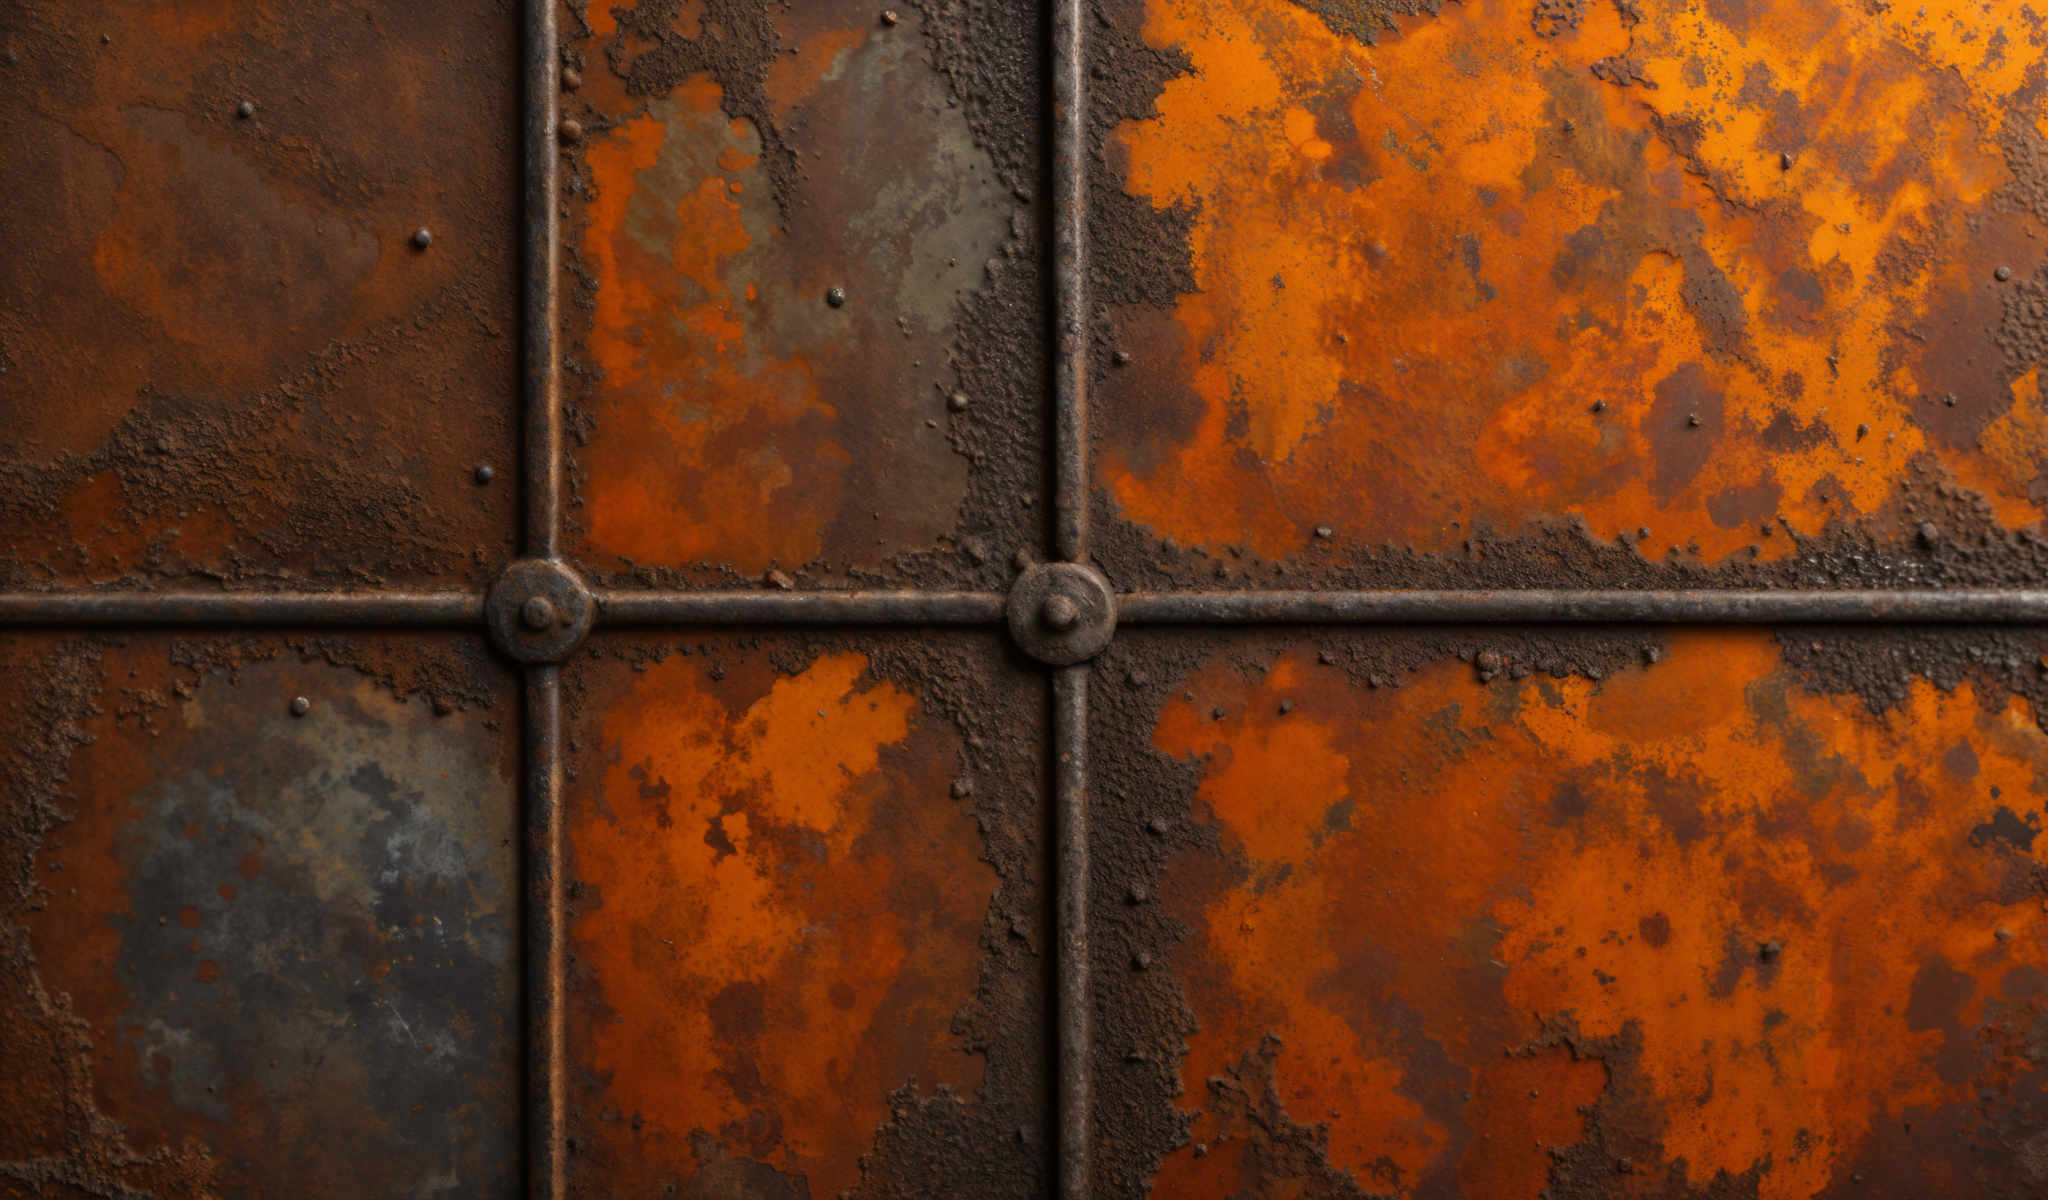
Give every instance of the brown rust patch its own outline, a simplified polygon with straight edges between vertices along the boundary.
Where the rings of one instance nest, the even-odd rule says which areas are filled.
[[[965,748],[946,714],[966,682],[905,648],[728,649],[713,641],[637,659],[636,674],[602,658],[578,678],[577,754],[587,761],[571,822],[573,995],[568,1039],[576,1077],[574,1189],[580,1194],[674,1190],[701,1196],[894,1195],[934,1186],[1027,1195],[1044,1141],[1026,1136],[1037,1119],[1035,1017],[1019,1025],[1019,1013],[1042,1002],[1032,966],[1037,908],[1001,880],[1020,874],[1016,821],[1036,806],[1030,789],[974,769],[992,750],[978,733]],[[1021,737],[996,755],[1032,761]]]
[[[1151,730],[1153,748],[1193,785],[1190,836],[1167,821],[1159,901],[1187,933],[1171,958],[1193,1013],[1180,1078],[1187,1140],[1158,1170],[1155,1195],[1701,1195],[2030,1194],[2044,1181],[2027,1150],[2048,1126],[2032,1032],[2048,1017],[2048,936],[2033,837],[2042,819],[2048,745],[2031,704],[1969,682],[1950,692],[1918,681],[1881,714],[1853,696],[1813,692],[1766,634],[1680,634],[1648,664],[1587,678],[1507,677],[1502,656],[1425,668],[1403,687],[1371,686],[1319,662],[1313,647],[1212,657],[1173,687]]]
[[[21,873],[7,883],[0,1049],[12,1090],[0,1128],[0,1181],[90,1195],[506,1195],[516,1188],[518,1042],[511,735],[484,711],[437,717],[426,698],[406,702],[362,672],[222,641],[81,642],[19,637],[6,645],[8,774],[0,836]],[[398,651],[458,676],[441,643],[398,638]],[[309,717],[289,715],[290,696],[319,697]]]
[[[720,568],[751,577],[772,567],[830,578],[890,566],[982,525],[1008,544],[1030,520],[1037,468],[1026,452],[1037,426],[1028,358],[1035,336],[1037,215],[1018,165],[1028,128],[1003,128],[1001,111],[1024,97],[996,95],[982,56],[1000,51],[977,27],[969,37],[910,8],[888,25],[868,3],[679,6],[657,1],[588,16],[590,61],[572,105],[592,135],[577,151],[571,192],[582,199],[574,244],[589,314],[581,338],[585,435],[577,456],[584,551],[598,570]]]
[[[254,0],[195,5],[141,3],[16,5],[0,16],[0,158],[26,180],[0,239],[0,422],[10,433],[0,461],[0,586],[202,578],[238,581],[479,582],[511,541],[514,490],[473,484],[475,465],[512,463],[514,172],[516,17],[509,3],[417,8],[379,1],[341,15]],[[433,229],[433,248],[418,253],[406,241],[416,227]]]
[[[1111,511],[1160,539],[1289,558],[1325,523],[1344,541],[1456,552],[1475,528],[1508,535],[1578,521],[1599,541],[1627,534],[1646,557],[1685,547],[1710,562],[1793,554],[1793,539],[1758,537],[1761,522],[1808,534],[1885,517],[1910,462],[1982,495],[1994,529],[2038,526],[2045,510],[2037,369],[2041,216],[2040,19],[2020,3],[1843,8],[1790,2],[1711,5],[1460,0],[1369,45],[1357,30],[1278,0],[1148,0],[1138,22],[1145,46],[1183,56],[1188,69],[1159,88],[1154,112],[1131,111],[1102,145],[1105,166],[1159,214],[1156,238],[1185,256],[1193,283],[1166,309],[1142,302],[1116,311],[1108,336],[1132,361],[1105,371],[1100,478]],[[1137,58],[1120,33],[1100,43],[1110,75]],[[1381,7],[1329,5],[1377,29]],[[1165,250],[1105,269],[1153,271]],[[1896,553],[1898,525],[1879,524]]]

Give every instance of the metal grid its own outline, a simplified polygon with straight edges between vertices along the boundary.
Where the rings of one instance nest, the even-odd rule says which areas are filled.
[[[353,629],[458,630],[490,634],[524,671],[523,776],[527,1192],[536,1198],[565,1195],[566,1080],[563,1035],[561,661],[574,650],[521,649],[518,630],[493,619],[494,591],[97,592],[84,590],[0,593],[0,627]],[[1171,626],[1619,623],[1673,625],[1816,623],[2024,624],[2048,622],[2048,590],[1567,590],[1447,591],[1219,590],[1118,593],[1102,624]],[[561,553],[562,433],[558,341],[558,39],[554,0],[526,0],[523,29],[523,356],[522,549],[526,563],[572,568]],[[1082,0],[1054,0],[1050,14],[1053,232],[1052,560],[1073,569],[1089,562],[1089,380],[1085,27]],[[1019,638],[1026,650],[1050,665],[1056,945],[1054,1004],[1059,1197],[1082,1200],[1090,1193],[1090,990],[1087,903],[1090,863],[1087,808],[1090,669]],[[595,589],[582,598],[595,623],[619,627],[1015,627],[1015,597],[991,592],[847,590],[809,593]]]

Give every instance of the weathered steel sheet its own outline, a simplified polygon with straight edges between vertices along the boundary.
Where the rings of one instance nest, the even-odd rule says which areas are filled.
[[[80,638],[15,636],[0,644],[0,843],[5,870],[0,919],[0,1193],[42,1196],[506,1196],[518,1193],[520,1060],[515,733],[504,674],[476,643],[418,639]]]
[[[839,582],[855,570],[916,579],[993,579],[997,561],[1038,544],[1044,506],[1039,463],[1045,354],[1041,257],[1039,20],[1029,6],[905,5],[890,11],[864,0],[785,4],[644,2],[571,4],[562,102],[571,220],[565,239],[570,395],[577,414],[578,549],[593,569],[627,580],[695,575]]]
[[[1043,1012],[1047,949],[1041,864],[1043,685],[1007,662],[994,638],[909,634],[861,639],[702,639],[668,645],[601,637],[568,679],[567,934],[571,965],[566,1008],[573,1194],[747,1197],[1043,1194],[1047,1160]]]
[[[1385,544],[1514,583],[1570,553],[1580,584],[1670,558],[1752,577],[1816,542],[1882,552],[1839,569],[1880,583],[1943,572],[1930,552],[1957,543],[1977,552],[1976,569],[2015,583],[2040,577],[2036,531],[2048,497],[2040,371],[2047,290],[2041,13],[2020,1],[1862,5],[1752,0],[1104,0],[1092,37],[1100,162],[1094,230],[1099,329],[1098,482],[1126,577],[1150,571],[1161,541],[1322,576],[1358,571],[1360,554]],[[1542,548],[1485,544],[1548,537]]]
[[[0,587],[224,577],[232,582],[480,583],[512,543],[516,319],[516,6],[507,0],[427,6],[380,0],[343,9],[252,0],[99,3],[10,3],[0,15],[0,153],[13,193],[0,237]],[[503,474],[491,487],[475,482],[482,465]]]
[[[2047,1188],[2048,911],[2039,838],[2048,792],[2041,635],[1695,632],[1662,637],[1591,631],[1552,637],[1416,632],[1328,639],[1121,638],[1103,689],[1096,857],[1119,865],[1096,889],[1098,1131],[1107,1151],[1097,1196],[1706,1197],[2035,1196]]]

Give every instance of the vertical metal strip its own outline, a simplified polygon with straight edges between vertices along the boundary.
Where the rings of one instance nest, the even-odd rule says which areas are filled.
[[[1053,834],[1055,845],[1053,890],[1056,910],[1055,996],[1056,1088],[1059,1158],[1058,1196],[1063,1200],[1086,1200],[1090,1193],[1092,1129],[1091,1078],[1091,968],[1088,921],[1090,870],[1086,776],[1090,666],[1083,664],[1053,671]]]
[[[564,1195],[565,1149],[564,974],[562,852],[560,668],[554,664],[527,668],[524,700],[523,881],[525,976],[526,1087],[528,1195],[536,1200],[557,1200]]]
[[[1085,561],[1089,545],[1088,410],[1089,363],[1087,250],[1086,241],[1087,120],[1083,50],[1083,0],[1055,0],[1052,36],[1052,173],[1056,360],[1054,366],[1054,551],[1057,559]]]
[[[524,901],[527,1191],[535,1200],[556,1200],[564,1195],[565,1081],[563,1032],[562,851],[559,666],[528,667],[525,684],[522,891]],[[524,275],[522,508],[524,553],[531,557],[556,558],[560,552],[561,426],[557,332],[559,158],[556,146],[560,68],[555,0],[526,0],[523,36]]]
[[[556,146],[560,65],[558,53],[555,0],[528,0],[525,12],[523,114],[524,156],[524,279],[523,382],[524,436],[522,480],[525,554],[535,557],[555,557],[559,549],[561,474],[561,426],[557,316],[559,158]]]

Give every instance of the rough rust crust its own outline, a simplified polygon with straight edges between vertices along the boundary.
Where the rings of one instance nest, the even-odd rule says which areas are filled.
[[[518,1046],[512,732],[482,705],[501,699],[506,679],[481,645],[412,638],[292,643],[283,639],[15,636],[0,644],[0,724],[9,750],[1,777],[0,1059],[10,1091],[0,1110],[0,1190],[12,1195],[150,1196],[423,1194],[510,1195],[516,1188]]]
[[[0,238],[0,527],[0,588],[210,581],[228,584],[481,585],[511,548],[516,496],[508,468],[514,459],[516,8],[509,0],[424,7],[378,0],[339,14],[261,1],[111,6],[61,1],[8,5],[0,20],[0,155],[15,176],[44,183],[20,189]],[[479,487],[473,471],[488,463],[505,482]],[[423,226],[434,236],[424,252],[408,241]]]
[[[1204,583],[1381,586],[1894,586],[2037,582],[2042,572],[2041,342],[2042,134],[2035,128],[2048,30],[2023,6],[1892,8],[1467,0],[1455,4],[1100,0],[1090,43],[1099,109],[1092,185],[1096,237],[1098,558],[1122,588]]]
[[[1045,203],[1035,192],[1043,134],[1043,31],[1027,7],[942,2],[898,5],[894,24],[863,0],[787,6],[740,0],[649,0],[639,5],[569,5],[564,60],[575,89],[565,94],[568,218],[565,234],[566,362],[573,442],[572,546],[600,584],[889,582],[933,586],[994,586],[1014,552],[1039,554],[1043,543],[1042,403],[1047,382],[1042,273]]]
[[[2048,1028],[2048,949],[2041,865],[2044,631],[1809,640],[1807,632],[1569,633],[1541,640],[1422,630],[1392,634],[1121,636],[1098,670],[1095,927],[1101,1196],[1586,1197],[2029,1196],[2044,1186],[2041,1029]]]
[[[1048,1170],[1046,1034],[1042,687],[996,638],[978,636],[710,637],[658,642],[599,634],[566,673],[570,824],[568,837],[572,1195],[636,1193],[732,1198],[981,1194],[1022,1198],[1043,1195]]]

